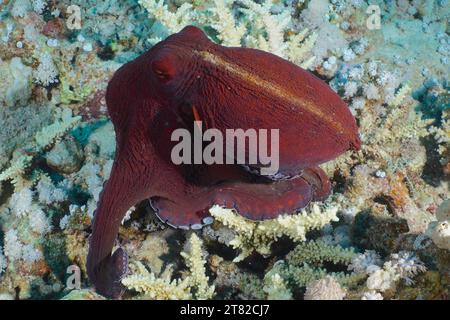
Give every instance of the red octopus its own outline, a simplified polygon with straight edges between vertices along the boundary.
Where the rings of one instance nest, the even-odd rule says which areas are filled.
[[[212,222],[208,209],[214,204],[236,209],[238,213],[252,220],[272,219],[283,213],[291,213],[306,206],[309,202],[323,200],[329,195],[331,187],[328,178],[318,165],[334,158],[348,150],[359,150],[360,144],[356,123],[347,106],[326,83],[292,63],[272,54],[255,49],[226,47],[215,44],[197,27],[189,26],[154,46],[147,52],[123,66],[115,73],[108,86],[106,96],[108,111],[116,131],[116,153],[110,177],[104,186],[93,221],[87,265],[88,274],[97,291],[106,296],[116,298],[122,294],[121,279],[127,271],[127,254],[120,248],[112,252],[121,222],[128,209],[140,201],[148,199],[160,219],[173,227],[197,229]],[[178,128],[192,129],[194,120],[201,120],[207,128],[216,128],[222,132],[230,128],[279,129],[279,172],[273,177],[260,176],[242,165],[175,165],[171,160],[171,151],[175,144],[171,139],[172,132]]]

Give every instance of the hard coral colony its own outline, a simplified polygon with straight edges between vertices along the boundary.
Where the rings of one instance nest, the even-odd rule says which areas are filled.
[[[0,299],[101,299],[110,298],[143,299],[447,299],[450,280],[450,228],[448,196],[449,157],[448,30],[448,1],[356,1],[320,0],[281,1],[225,0],[181,2],[160,0],[80,2],[81,24],[76,23],[70,1],[9,0],[0,5],[0,154]],[[198,130],[215,130],[214,143],[237,160],[240,152],[217,138],[232,129],[254,130],[258,143],[271,131],[266,148],[278,156],[278,171],[264,175],[265,162],[251,162],[251,135],[245,136],[244,162],[175,163],[172,154],[178,143],[172,138],[179,128],[194,137]],[[278,129],[279,141],[273,140],[272,129]],[[212,147],[203,140],[202,151]],[[187,150],[196,151],[194,140]]]

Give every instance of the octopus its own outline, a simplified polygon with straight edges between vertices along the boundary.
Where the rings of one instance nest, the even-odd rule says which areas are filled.
[[[221,46],[211,41],[200,28],[188,26],[179,32],[168,37],[134,60],[127,63],[117,70],[108,85],[106,95],[107,108],[116,134],[116,154],[109,178],[104,184],[94,216],[87,263],[88,275],[97,292],[108,297],[119,298],[123,293],[122,278],[127,272],[128,259],[125,250],[119,247],[112,253],[121,222],[129,207],[146,200],[162,221],[175,228],[195,230],[213,222],[208,210],[214,204],[235,210],[243,217],[254,220],[272,219],[284,213],[292,213],[306,206],[312,201],[323,201],[331,193],[331,184],[325,173],[318,165],[331,160],[349,150],[358,150],[360,146],[357,125],[345,102],[323,81],[311,73],[284,59],[257,49]],[[214,128],[223,132],[231,128],[252,129],[279,129],[279,166],[275,175],[261,175],[262,164],[175,164],[171,159],[171,151],[177,143],[170,138],[175,129],[195,130],[194,121],[199,121],[207,128]]]

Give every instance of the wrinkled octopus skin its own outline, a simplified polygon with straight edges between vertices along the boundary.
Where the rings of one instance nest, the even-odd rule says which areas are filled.
[[[127,255],[121,247],[112,253],[122,219],[129,208],[147,199],[160,219],[173,227],[197,229],[212,222],[207,210],[214,204],[234,209],[244,217],[254,220],[270,219],[305,207],[309,202],[323,200],[329,195],[331,187],[328,178],[318,165],[333,159],[348,150],[359,150],[360,142],[356,123],[347,106],[327,84],[310,73],[279,57],[256,49],[225,47],[213,43],[199,28],[189,26],[154,46],[148,51],[119,69],[109,83],[106,94],[107,106],[116,134],[116,153],[109,180],[105,183],[94,217],[87,264],[88,275],[98,293],[117,299],[124,292],[120,280],[127,272]],[[279,171],[275,177],[266,177],[254,173],[256,168],[249,170],[249,166],[220,164],[210,165],[175,165],[170,158],[172,147],[179,142],[171,142],[171,133],[178,127],[193,131],[193,120],[201,120],[206,128],[215,128],[224,133],[226,129],[279,129]]]

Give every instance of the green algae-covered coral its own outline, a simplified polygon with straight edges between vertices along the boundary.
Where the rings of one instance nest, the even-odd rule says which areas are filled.
[[[302,242],[287,255],[285,260],[278,260],[266,274],[264,278],[264,282],[265,290],[271,292],[274,285],[273,277],[281,277],[287,284],[287,290],[291,292],[307,286],[313,282],[329,276],[333,277],[340,285],[347,287],[356,285],[361,281],[365,279],[366,275],[353,272],[349,273],[346,272],[347,266],[350,265],[356,254],[353,249],[345,249],[340,246],[328,244],[321,240]],[[339,265],[343,271],[331,271],[330,266],[335,266],[335,270],[339,270]]]

